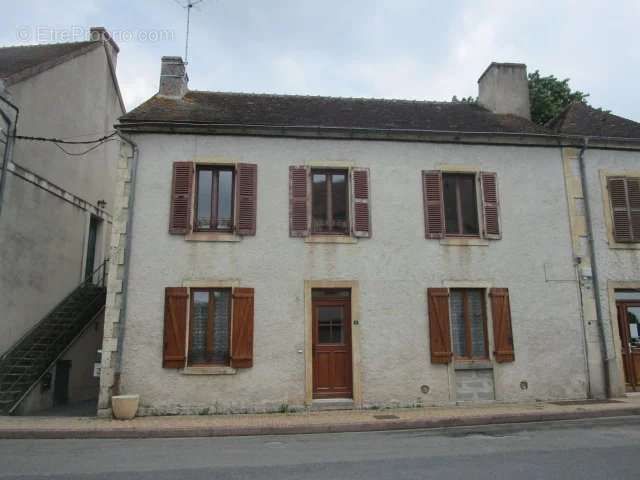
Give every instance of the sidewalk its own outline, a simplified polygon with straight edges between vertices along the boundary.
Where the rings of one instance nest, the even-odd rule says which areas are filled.
[[[306,412],[283,414],[257,414],[233,415],[142,417],[128,421],[83,417],[0,417],[0,439],[37,438],[139,438],[162,437],[190,437],[345,432],[487,425],[636,415],[640,415],[640,396],[633,395],[624,398],[601,402],[546,403],[524,404],[498,404],[466,406],[432,407],[409,409],[362,410]]]

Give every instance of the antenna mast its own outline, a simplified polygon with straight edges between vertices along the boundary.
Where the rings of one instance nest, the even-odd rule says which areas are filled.
[[[190,12],[192,7],[202,2],[204,0],[187,0],[186,6],[182,5],[187,11],[186,33],[185,48],[185,54],[184,63],[187,64],[188,62],[188,48],[189,44],[190,24]]]

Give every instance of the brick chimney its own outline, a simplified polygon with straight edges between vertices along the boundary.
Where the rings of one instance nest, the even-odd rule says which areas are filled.
[[[117,62],[117,56],[120,50],[117,44],[108,32],[104,27],[90,27],[90,41],[101,41],[105,46],[112,62],[115,69]]]
[[[161,60],[161,71],[158,95],[173,98],[182,98],[188,90],[188,76],[186,72],[186,65],[181,57],[177,56],[164,56]]]
[[[526,65],[517,63],[502,63],[492,62],[478,80],[479,90],[478,103],[497,114],[511,114],[531,120],[528,83]]]

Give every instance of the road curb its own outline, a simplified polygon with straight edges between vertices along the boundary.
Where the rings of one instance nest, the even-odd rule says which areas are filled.
[[[625,409],[576,411],[568,412],[530,412],[526,413],[438,418],[424,418],[409,420],[398,419],[378,420],[344,423],[254,426],[235,426],[175,427],[171,426],[153,427],[129,425],[110,425],[105,428],[93,426],[70,428],[57,428],[45,427],[23,428],[0,427],[0,439],[113,439],[136,438],[172,438],[275,435],[356,432],[421,429],[433,429],[453,427],[471,427],[489,425],[533,423],[541,422],[619,417],[640,415],[640,406]]]

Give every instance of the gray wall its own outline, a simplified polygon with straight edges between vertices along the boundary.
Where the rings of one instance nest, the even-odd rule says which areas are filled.
[[[0,224],[0,312],[0,354],[7,349],[71,291],[82,279],[85,258],[86,238],[90,216],[87,210],[67,202],[13,174],[8,172]],[[95,139],[113,130],[112,126],[122,112],[108,66],[104,48],[98,48],[7,88],[10,98],[20,108],[19,135],[52,137],[73,140]],[[15,145],[13,161],[77,197],[94,205],[105,199],[107,212],[111,210],[114,194],[117,157],[117,142],[108,143],[83,156],[67,156],[53,144],[18,140]],[[110,230],[109,224],[105,220],[100,233],[96,264],[101,262]],[[86,150],[89,146],[64,147],[75,152]]]
[[[429,357],[425,289],[454,281],[476,281],[510,289],[516,362],[493,365],[496,399],[502,401],[530,401],[536,399],[584,398],[586,394],[585,358],[576,283],[565,280],[574,278],[562,165],[558,149],[447,145],[417,143],[275,139],[199,136],[135,135],[140,148],[121,379],[122,393],[140,393],[144,412],[191,411],[210,406],[223,411],[273,409],[282,404],[301,405],[304,400],[304,356],[296,352],[304,346],[304,280],[358,280],[360,284],[362,379],[363,398],[366,405],[410,405],[448,402],[455,398],[455,373],[451,367],[431,364]],[[161,368],[164,288],[195,279],[238,279],[241,285],[255,287],[254,367],[228,376],[190,376]],[[172,162],[206,158],[258,163],[258,205],[257,234],[238,243],[189,242],[167,233]],[[304,240],[288,237],[288,166],[313,163],[317,165],[344,162],[371,169],[372,239],[360,239],[356,244],[305,244]],[[446,165],[464,165],[498,173],[502,212],[503,238],[486,246],[452,247],[424,238],[420,171]],[[422,384],[432,387],[428,396],[419,392]],[[528,381],[528,390],[519,388],[522,380]]]

